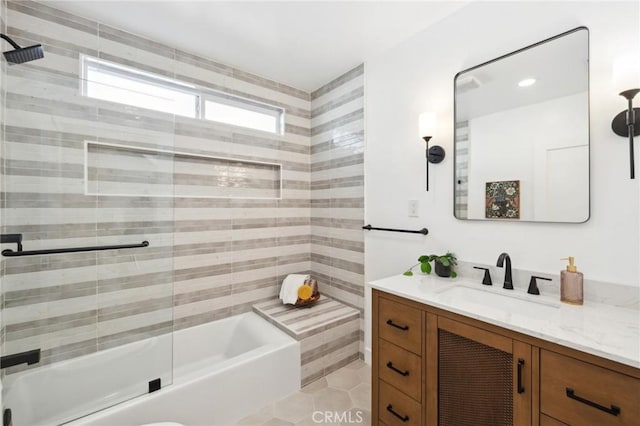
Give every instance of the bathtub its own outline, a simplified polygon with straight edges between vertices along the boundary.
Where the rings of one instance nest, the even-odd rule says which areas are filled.
[[[172,421],[186,425],[229,425],[259,409],[270,402],[288,395],[300,389],[300,350],[299,343],[254,313],[240,315],[182,330],[175,333],[122,346],[32,370],[4,380],[5,394],[4,407],[13,409],[14,426],[32,426],[62,424],[77,426],[123,426]],[[160,377],[163,383],[172,383],[153,393],[146,393],[149,377]],[[134,371],[116,374],[110,369],[120,359],[127,359],[127,365],[135,366]],[[117,403],[128,395],[140,395],[124,402]],[[156,372],[165,370],[162,376]]]

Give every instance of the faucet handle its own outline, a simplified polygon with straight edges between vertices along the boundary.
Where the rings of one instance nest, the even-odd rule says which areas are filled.
[[[492,281],[489,268],[480,267],[474,266],[473,268],[475,269],[484,270],[484,276],[482,282],[483,285],[492,285]]]
[[[528,294],[539,295],[540,293],[538,288],[536,279],[540,279],[544,280],[551,281],[553,280],[549,278],[532,275],[530,280],[529,287],[527,291]]]

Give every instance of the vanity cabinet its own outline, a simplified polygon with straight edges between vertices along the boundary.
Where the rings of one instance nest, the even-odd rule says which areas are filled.
[[[455,426],[472,425],[541,425],[548,426],[571,425],[640,425],[640,370],[620,364],[424,304],[399,297],[374,289],[372,301],[372,420],[374,425],[451,425]]]
[[[595,424],[600,425],[640,425],[640,381],[620,373],[546,350],[540,350],[540,411],[566,424],[577,425]]]

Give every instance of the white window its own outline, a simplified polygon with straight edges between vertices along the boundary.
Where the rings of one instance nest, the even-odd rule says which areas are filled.
[[[83,82],[83,95],[94,98],[193,118],[202,119],[279,134],[283,134],[284,109],[235,96],[198,87],[143,71],[88,56],[82,56]]]
[[[141,71],[125,67],[98,59],[85,56],[83,60],[83,88],[85,96],[178,115],[194,118],[198,118],[198,112],[200,97],[195,93],[194,88],[186,85],[181,85],[171,80]]]
[[[282,133],[280,127],[282,110],[274,108],[268,109],[264,106],[253,106],[249,104],[240,102],[237,103],[226,99],[211,97],[206,97],[204,103],[204,119],[238,126],[242,126],[274,133]]]

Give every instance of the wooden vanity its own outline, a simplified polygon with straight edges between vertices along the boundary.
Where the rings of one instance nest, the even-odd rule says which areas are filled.
[[[372,425],[408,425],[497,426],[503,424],[557,426],[640,425],[640,369],[481,321],[443,309],[378,290],[373,288],[372,296]]]

